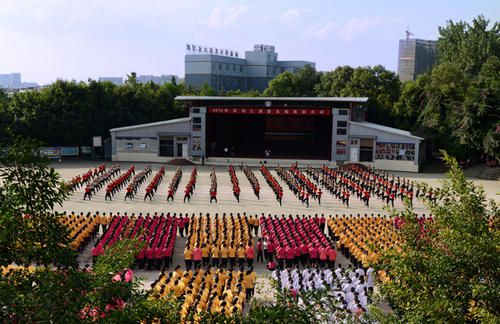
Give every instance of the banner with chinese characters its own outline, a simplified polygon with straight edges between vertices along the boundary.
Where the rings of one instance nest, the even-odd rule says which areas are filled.
[[[325,108],[260,108],[208,108],[208,113],[219,114],[238,114],[261,115],[286,115],[319,116],[327,116],[331,115],[331,109]]]

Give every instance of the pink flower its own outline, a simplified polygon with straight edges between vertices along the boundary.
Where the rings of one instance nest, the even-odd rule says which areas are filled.
[[[119,309],[120,309],[124,308],[126,304],[123,300],[124,299],[122,299],[118,297],[119,298],[113,298],[113,300],[115,303],[115,307]]]
[[[127,269],[125,273],[125,282],[129,282],[133,280],[133,271],[131,269]]]
[[[121,282],[122,278],[121,279],[121,274],[117,273],[119,274],[115,274],[117,275],[113,276],[112,281],[115,282]]]

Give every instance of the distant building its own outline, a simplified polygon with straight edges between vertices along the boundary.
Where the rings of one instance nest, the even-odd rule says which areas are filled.
[[[139,75],[136,80],[140,83],[145,83],[152,82],[159,85],[163,85],[163,84],[172,82],[173,77],[178,83],[179,79],[176,75],[163,75],[159,76],[149,75]]]
[[[104,81],[110,82],[118,86],[123,85],[123,77],[99,77],[98,81],[101,82],[106,82]]]
[[[262,91],[266,89],[269,82],[279,74],[288,71],[294,73],[308,65],[315,67],[315,63],[308,61],[278,61],[278,53],[275,52],[275,47],[270,45],[257,44],[252,51],[245,51],[245,58],[240,58],[237,52],[203,47],[191,45],[187,45],[189,53],[185,55],[185,85],[197,88],[206,83],[218,92],[232,90],[238,90],[246,91],[255,90]]]
[[[21,74],[19,73],[10,73],[8,74],[0,74],[0,87],[5,88],[12,89],[16,89],[21,88]]]
[[[399,41],[398,71],[398,75],[401,81],[416,80],[417,76],[424,73],[432,68],[436,64],[438,56],[437,51],[436,41],[430,40],[414,39],[408,38]]]

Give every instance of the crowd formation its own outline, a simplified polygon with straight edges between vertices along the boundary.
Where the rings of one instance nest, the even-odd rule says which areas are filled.
[[[146,188],[146,192],[144,198],[144,202],[148,198],[149,198],[151,202],[157,190],[159,185],[163,179],[163,177],[165,173],[165,168],[162,166],[158,172],[156,173],[154,177],[150,183]]]
[[[107,167],[103,164],[104,165],[100,165],[93,169],[90,169],[86,172],[80,176],[80,175],[76,176],[70,181],[68,183],[69,188],[72,192],[78,189],[82,186],[87,184],[88,183],[95,177],[104,173],[106,168]]]
[[[233,194],[239,203],[240,201],[240,194],[241,190],[240,188],[238,179],[236,175],[234,167],[231,164],[228,168],[228,170],[230,177],[232,185]]]
[[[124,200],[127,200],[127,198],[133,199],[137,193],[137,192],[139,188],[146,180],[149,175],[151,175],[152,171],[151,167],[147,166],[142,170],[135,175],[134,176],[131,182],[127,187],[126,190],[126,194]]]
[[[259,182],[257,178],[253,172],[248,166],[249,165],[245,165],[241,164],[240,168],[243,172],[247,178],[251,185],[254,192],[254,193],[259,200],[260,198],[260,186]]]
[[[174,196],[178,188],[180,182],[182,178],[182,171],[181,167],[177,167],[176,171],[174,175],[171,180],[170,184],[167,191],[167,201],[172,201],[174,200]]]
[[[139,253],[136,257],[137,266],[141,269],[145,267],[150,270],[153,268],[159,270],[163,267],[167,267],[171,264],[171,259],[175,246],[176,236],[177,232],[178,220],[170,215],[158,214],[151,216],[148,213],[145,217],[141,214],[136,217],[125,215],[121,216],[117,214],[111,217],[109,224],[102,235],[100,236],[92,249],[92,255],[94,260],[104,253],[105,249],[123,238],[136,238],[143,242],[142,247]]]
[[[264,165],[263,164],[260,166],[260,170],[266,181],[273,191],[275,193],[276,199],[279,203],[281,207],[282,204],[283,192],[282,188],[276,179]]]
[[[96,193],[107,183],[111,182],[113,178],[120,173],[120,165],[113,165],[112,167],[98,175],[92,178],[92,181],[85,187],[84,192],[84,200],[88,199],[91,200],[92,196]],[[125,173],[134,173],[134,168],[133,166]]]
[[[374,274],[374,269],[370,267],[367,269],[350,267],[345,268],[340,265],[336,268],[321,269],[315,268],[307,268],[301,271],[297,268],[294,269],[274,270],[271,276],[276,282],[281,289],[290,291],[295,298],[297,298],[299,304],[318,302],[313,300],[303,300],[308,297],[302,292],[311,291],[322,290],[331,298],[327,299],[322,299],[319,303],[331,303],[320,305],[314,305],[317,307],[329,309],[332,314],[336,314],[335,310],[349,310],[353,316],[358,316],[367,311],[367,307],[371,302],[371,298],[373,290]]]
[[[193,167],[190,177],[190,178],[185,188],[184,195],[184,202],[186,202],[186,199],[189,203],[194,192],[195,186],[196,188],[197,172],[197,168],[195,167]]]
[[[199,323],[204,312],[217,313],[228,316],[237,315],[241,315],[246,302],[253,296],[256,277],[256,273],[251,269],[244,271],[242,270],[238,271],[213,268],[182,271],[178,266],[175,271],[167,273],[162,272],[158,279],[152,285],[153,296],[157,298],[174,298],[180,301],[181,305],[180,315],[183,322],[187,319],[193,317],[195,323]]]
[[[252,236],[253,225],[249,225],[249,218],[245,215],[236,214],[236,216],[232,214],[224,214],[220,218],[218,214],[213,217],[208,214],[205,215],[193,216],[190,221],[189,232],[187,236],[184,254],[185,265],[188,270],[193,267],[197,269],[203,266],[210,266],[234,269],[237,261],[239,267],[247,265],[252,266],[255,253]]]
[[[210,183],[211,181],[209,193],[210,199],[210,203],[212,203],[212,201],[216,201],[214,202],[217,203],[217,178],[215,170],[215,168],[212,168],[210,174]]]
[[[99,231],[99,226],[107,220],[101,219],[100,214],[93,215],[89,212],[86,216],[82,213],[76,214],[73,212],[69,214],[63,212],[60,216],[59,221],[68,228],[69,232],[69,237],[71,241],[71,247],[78,252],[82,252],[87,246],[97,235]]]

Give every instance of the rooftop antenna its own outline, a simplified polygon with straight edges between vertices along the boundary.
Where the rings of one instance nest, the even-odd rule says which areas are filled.
[[[410,38],[410,36],[415,36],[414,34],[409,31],[409,27],[408,26],[406,32],[405,30],[406,35],[406,39],[409,40]]]

